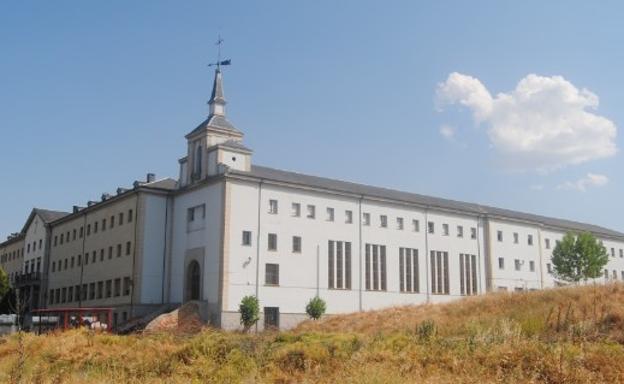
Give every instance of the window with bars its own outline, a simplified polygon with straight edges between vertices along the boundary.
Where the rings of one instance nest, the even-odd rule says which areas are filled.
[[[265,284],[268,285],[279,285],[279,264],[271,264],[267,263],[265,266]]]
[[[402,292],[406,292],[419,293],[419,262],[418,251],[417,249],[405,248],[401,247],[399,250],[399,268],[400,290]]]
[[[277,234],[271,233],[269,233],[268,236],[268,250],[271,251],[276,251],[277,249]]]
[[[331,289],[351,289],[351,242],[338,241],[328,240],[328,287]]]
[[[302,247],[302,238],[299,236],[293,236],[292,239],[292,252],[295,253],[301,253]]]
[[[478,293],[477,282],[477,269],[476,256],[467,254],[459,254],[460,278],[460,291],[461,295],[475,295]]]
[[[448,252],[442,251],[432,251],[430,253],[431,283],[431,290],[432,294],[443,294],[448,295],[450,291],[449,286],[449,269]]]
[[[365,284],[366,290],[383,291],[387,290],[386,267],[386,246],[373,244],[365,244]]]

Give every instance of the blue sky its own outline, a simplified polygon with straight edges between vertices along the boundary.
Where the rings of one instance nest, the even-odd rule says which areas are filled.
[[[528,1],[522,2],[479,1],[393,2],[366,1],[277,2],[209,1],[1,2],[0,7],[0,171],[3,179],[0,195],[0,237],[20,229],[33,206],[65,210],[144,177],[146,172],[178,177],[177,159],[186,153],[185,135],[205,117],[213,72],[205,65],[216,58],[215,39],[220,32],[225,40],[223,54],[234,62],[223,73],[230,120],[246,134],[245,143],[255,150],[253,163],[268,166],[593,223],[624,231],[622,137],[613,133],[623,124],[624,38],[620,17],[624,7],[617,2]]]

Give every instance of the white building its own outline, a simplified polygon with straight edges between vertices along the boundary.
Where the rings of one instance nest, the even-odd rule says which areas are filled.
[[[123,192],[116,200],[105,199],[50,223],[54,237],[83,230],[82,226],[112,218],[116,206],[132,196],[145,196],[143,205],[137,205],[133,233],[144,234],[135,239],[124,232],[108,232],[100,238],[52,248],[52,264],[58,265],[92,252],[98,264],[72,269],[63,268],[63,273],[50,274],[48,287],[55,297],[43,299],[48,305],[83,306],[83,299],[90,306],[119,306],[120,319],[141,315],[151,308],[193,300],[199,303],[204,317],[213,325],[228,329],[239,328],[238,304],[245,295],[257,295],[262,308],[261,330],[265,325],[288,328],[305,318],[305,306],[316,294],[326,301],[328,315],[408,304],[445,302],[465,296],[500,290],[510,291],[540,289],[555,286],[550,259],[555,243],[567,232],[589,231],[601,239],[611,256],[605,271],[605,279],[624,279],[624,234],[597,226],[290,172],[253,165],[252,151],[242,143],[244,134],[226,119],[221,70],[216,70],[208,118],[187,135],[187,154],[180,161],[179,182],[165,179],[166,188],[155,189],[136,182],[133,193]],[[124,292],[118,300],[92,291],[117,275]],[[103,252],[116,244],[128,244],[129,259],[108,265]],[[73,301],[67,301],[64,293],[74,286]]]

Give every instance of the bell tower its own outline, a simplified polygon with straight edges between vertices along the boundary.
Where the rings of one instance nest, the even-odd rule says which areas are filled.
[[[209,112],[207,119],[185,136],[187,140],[187,156],[180,160],[180,184],[184,186],[196,183],[208,177],[220,174],[230,168],[245,171],[249,171],[251,167],[251,150],[242,144],[244,134],[235,127],[226,117],[225,110],[226,102],[223,90],[223,77],[221,66],[231,65],[231,60],[222,60],[216,62],[208,66],[216,66],[211,96],[208,102]],[[219,49],[223,40],[219,39],[218,43]]]

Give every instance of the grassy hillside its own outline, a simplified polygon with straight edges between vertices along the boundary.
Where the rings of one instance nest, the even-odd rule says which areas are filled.
[[[624,382],[624,285],[571,288],[519,294],[496,294],[468,299],[444,305],[414,306],[328,318],[318,322],[307,322],[291,332],[250,335],[220,332],[207,329],[196,335],[162,334],[122,336],[76,331],[39,336],[24,334],[0,339],[0,382],[84,383],[91,382],[251,383],[255,382],[298,383],[490,383],[611,383]]]

